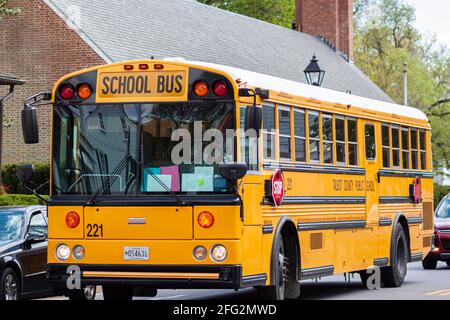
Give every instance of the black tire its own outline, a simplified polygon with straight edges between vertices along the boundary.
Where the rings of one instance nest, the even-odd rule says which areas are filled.
[[[401,287],[403,283],[407,273],[407,263],[409,246],[408,246],[406,237],[405,232],[401,224],[396,224],[393,235],[391,249],[391,265],[381,269],[381,278],[382,282],[385,287]]]
[[[73,301],[91,301],[95,300],[96,292],[96,286],[87,286],[80,290],[74,290],[70,291],[67,295],[70,300]]]
[[[21,290],[19,278],[16,273],[13,269],[8,267],[3,272],[0,277],[0,301],[7,300],[20,300],[20,296]]]
[[[361,270],[363,271],[359,271],[359,273],[361,281],[362,284],[365,289],[369,289],[368,282],[367,282],[370,276],[371,275],[367,273],[367,270]]]
[[[276,252],[278,252],[278,258],[275,262],[274,269],[275,285],[267,286],[263,286],[258,288],[258,298],[265,300],[285,300],[286,283],[288,280],[289,274],[288,270],[289,262],[285,254],[283,240],[280,236],[280,240],[276,244]]]
[[[119,300],[124,301],[131,301],[133,297],[133,287],[119,286],[108,286],[104,285],[102,287],[104,300],[109,301],[115,301]]]
[[[447,266],[449,266],[450,268],[450,261],[446,261]]]
[[[438,260],[432,257],[428,256],[422,261],[422,265],[425,270],[432,270],[436,269]]]

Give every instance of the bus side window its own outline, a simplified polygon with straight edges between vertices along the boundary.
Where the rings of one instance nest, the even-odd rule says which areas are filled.
[[[427,166],[426,155],[426,133],[424,130],[420,130],[419,134],[420,146],[420,156],[421,166],[421,170],[426,170]]]
[[[333,148],[333,119],[332,115],[326,114],[322,114],[322,129],[323,143],[324,163],[329,164],[333,164],[333,153],[334,155]]]
[[[413,170],[417,170],[418,168],[418,154],[417,129],[411,129],[410,133],[411,139],[411,157],[412,161],[411,166]]]
[[[387,168],[390,167],[390,142],[389,129],[389,125],[383,123],[382,128],[382,149],[383,163],[383,167]]]
[[[346,164],[346,156],[345,123],[345,117],[340,116],[336,116],[335,119],[335,125],[336,147],[336,158],[337,164],[344,165]]]
[[[317,112],[308,111],[309,136],[310,161],[313,162],[320,162],[320,144],[319,113]]]
[[[368,160],[375,160],[376,158],[376,154],[375,133],[375,129],[374,125],[370,124],[366,124],[365,127],[365,138],[366,158]]]
[[[398,168],[400,168],[400,144],[399,127],[395,126],[391,126],[392,146],[392,159],[393,167]]]
[[[278,108],[279,130],[279,146],[280,158],[291,161],[291,150],[292,146],[291,141],[291,125],[290,121],[291,115],[291,111],[290,107],[282,106],[280,105]]]
[[[348,141],[348,149],[349,165],[353,166],[357,166],[358,164],[358,154],[357,133],[357,120],[353,118],[349,118],[347,119]]]
[[[298,109],[294,109],[294,124],[295,146],[295,160],[299,162],[306,162],[306,142],[305,119],[305,114],[304,110]]]
[[[409,129],[407,128],[402,128],[401,134],[402,138],[402,165],[403,169],[409,169],[409,158],[410,154],[409,149],[410,149],[409,138]]]
[[[275,105],[265,105],[262,106],[263,116],[263,135],[264,155],[264,159],[275,160],[275,152],[276,146],[275,141],[276,137],[275,126]]]

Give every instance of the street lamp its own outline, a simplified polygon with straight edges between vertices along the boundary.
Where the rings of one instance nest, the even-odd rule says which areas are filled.
[[[318,66],[318,61],[315,54],[314,54],[312,59],[309,64],[304,71],[308,84],[317,86],[321,86],[325,75],[325,71],[321,69],[319,65]]]

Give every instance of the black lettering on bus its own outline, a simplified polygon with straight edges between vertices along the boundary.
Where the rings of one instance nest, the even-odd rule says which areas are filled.
[[[135,91],[135,78],[133,77],[128,77],[127,82],[127,93],[129,94],[133,94]]]
[[[135,85],[136,89],[135,88],[136,92],[136,93],[141,94],[144,90],[144,80],[143,76],[138,76],[136,79]]]
[[[106,95],[107,94],[108,94],[110,89],[109,87],[109,83],[111,79],[108,77],[104,77],[103,80],[103,86],[102,93]]]
[[[115,94],[117,94],[117,88],[115,88],[115,84],[113,84],[119,80],[118,77],[114,76],[111,79],[110,89],[110,93]]]
[[[162,75],[158,76],[157,87],[157,92],[160,93],[164,92],[165,90],[165,76],[160,76]]]
[[[121,94],[125,94],[126,93],[127,77],[119,77],[119,86],[118,90],[119,92],[117,93]]]
[[[149,87],[150,83],[149,85],[149,78],[150,77],[146,76],[144,78],[144,89],[145,87],[144,91],[145,89],[144,93],[146,94],[150,94],[151,93],[151,89]]]
[[[172,93],[174,88],[174,77],[173,75],[171,76],[166,76],[166,92],[168,93]]]
[[[181,75],[177,75],[175,78],[175,80],[177,87],[174,89],[176,93],[178,93],[182,92],[182,84],[183,76]]]

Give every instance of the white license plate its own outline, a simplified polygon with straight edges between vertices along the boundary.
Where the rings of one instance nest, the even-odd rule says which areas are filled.
[[[144,261],[149,260],[149,247],[124,247],[124,260],[131,261]]]

